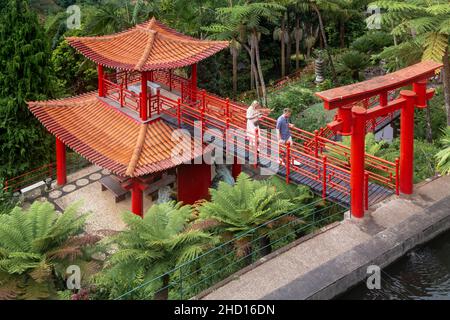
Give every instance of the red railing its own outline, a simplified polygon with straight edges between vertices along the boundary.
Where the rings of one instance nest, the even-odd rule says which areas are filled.
[[[50,163],[22,174],[13,178],[5,180],[3,187],[3,191],[8,192],[16,192],[35,183],[39,181],[43,181],[48,178],[54,179],[56,176],[56,163]]]

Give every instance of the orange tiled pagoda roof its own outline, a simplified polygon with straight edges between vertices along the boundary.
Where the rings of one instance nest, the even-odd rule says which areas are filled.
[[[169,169],[202,154],[184,155],[172,157],[172,152],[176,143],[171,139],[174,128],[167,124],[164,120],[160,119],[147,123],[140,122],[113,107],[108,106],[97,97],[94,92],[80,96],[59,100],[36,102],[28,102],[31,111],[53,135],[62,140],[66,145],[93,163],[118,175],[136,177]],[[183,138],[181,143],[191,143],[190,147],[177,145],[184,150],[193,150],[193,140]]]
[[[182,34],[166,26],[154,18],[144,23],[136,26],[128,30],[112,35],[92,37],[67,37],[69,44],[89,59],[101,65],[117,69],[144,71],[162,69],[170,69],[182,67],[196,63],[212,55],[225,48],[230,44],[226,41],[209,41],[196,39]]]

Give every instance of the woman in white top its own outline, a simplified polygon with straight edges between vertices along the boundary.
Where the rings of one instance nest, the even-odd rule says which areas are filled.
[[[249,140],[250,146],[254,146],[255,144],[255,139],[256,129],[259,129],[259,125],[258,122],[260,118],[262,115],[260,111],[260,105],[256,100],[252,102],[252,103],[247,110],[246,114],[247,124],[247,136]]]

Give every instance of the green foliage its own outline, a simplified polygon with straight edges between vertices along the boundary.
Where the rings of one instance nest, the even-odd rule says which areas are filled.
[[[450,12],[447,0],[436,0],[431,3],[426,0],[410,0],[402,1],[383,0],[373,3],[384,10],[382,17],[382,22],[387,26],[392,29],[391,34],[398,37],[402,40],[401,45],[388,48],[383,52],[381,57],[389,58],[391,62],[391,66],[410,63],[413,57],[424,60],[430,60],[441,61],[448,46],[450,30]]]
[[[115,298],[132,288],[166,273],[179,265],[196,258],[207,248],[216,243],[217,238],[208,233],[197,229],[189,228],[188,223],[193,217],[192,206],[184,206],[180,203],[172,202],[152,205],[146,213],[143,219],[131,213],[124,214],[123,218],[128,228],[107,241],[115,247],[114,253],[108,259],[104,269],[95,281],[99,288],[99,294],[109,298]],[[168,291],[169,279],[162,277],[146,285],[144,289],[136,293],[138,298],[149,298],[161,291]],[[129,295],[127,299],[137,296]]]
[[[56,75],[58,84],[57,87],[61,89],[61,94],[68,95],[76,95],[88,92],[97,89],[97,72],[95,64],[76,53],[74,49],[68,45],[67,41],[62,41],[53,51],[51,57],[51,62]]]
[[[365,54],[375,54],[380,52],[386,47],[393,45],[393,39],[392,35],[382,31],[370,31],[358,38],[351,44],[351,48]]]
[[[443,131],[442,129],[443,136],[441,138],[440,143],[442,147],[440,151],[436,154],[437,164],[437,170],[442,174],[450,174],[450,127],[446,127]]]
[[[444,102],[444,96],[442,91],[437,88],[435,96],[428,103],[429,113],[430,111],[431,122],[432,136],[433,140],[439,137],[441,133],[441,131],[445,129],[447,125],[446,116],[446,112]],[[415,121],[414,134],[415,138],[421,140],[425,140],[427,137],[426,133],[427,127],[426,115],[427,111],[426,109],[420,109],[416,108],[415,110],[414,123]]]
[[[254,229],[285,213],[294,207],[294,205],[289,198],[281,196],[281,191],[277,191],[275,187],[271,184],[263,181],[252,180],[245,173],[241,173],[238,177],[234,187],[224,182],[219,182],[218,189],[210,189],[211,201],[202,203],[199,209],[199,218],[203,221],[201,225],[205,225],[227,238],[236,235],[242,235],[236,243],[237,255],[241,257],[248,255],[251,250],[251,241],[255,232],[260,235],[264,235],[269,230],[284,221],[278,221],[266,225],[262,228]]]
[[[26,0],[1,1],[2,9],[0,13],[0,146],[0,177],[14,176],[28,169],[33,168],[49,161],[52,154],[51,140],[37,120],[29,111],[26,105],[26,101],[38,100],[48,98],[51,94],[52,85],[49,60],[50,53],[48,42],[35,14],[29,8]]]
[[[338,62],[340,69],[339,71],[344,73],[347,72],[351,75],[352,79],[356,80],[360,80],[360,72],[364,70],[369,64],[370,60],[369,56],[365,54],[355,50],[350,50],[345,52],[338,57]]]
[[[284,88],[283,89],[269,94],[268,99],[268,104],[270,108],[274,111],[274,116],[280,115],[284,108],[290,108],[293,113],[293,119],[294,119],[309,106],[320,101],[318,99],[314,94],[314,92],[310,89],[305,87],[300,83],[293,83]]]
[[[92,255],[96,250],[95,245],[99,238],[95,236],[91,236],[83,233],[86,216],[78,214],[76,206],[71,206],[62,214],[57,213],[50,203],[35,201],[27,211],[16,206],[10,213],[0,215],[0,299],[33,299],[56,298],[56,290],[64,288],[64,283],[66,268],[70,265],[79,265],[84,282],[97,269],[100,264],[92,259]]]

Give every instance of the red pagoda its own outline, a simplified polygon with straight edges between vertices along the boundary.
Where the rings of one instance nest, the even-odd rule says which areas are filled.
[[[184,104],[198,104],[197,79],[197,63],[228,46],[228,42],[199,40],[179,33],[153,18],[147,22],[120,33],[105,36],[91,37],[71,37],[67,39],[69,44],[98,65],[98,91],[75,97],[60,100],[29,102],[29,109],[56,138],[57,170],[57,184],[63,186],[66,182],[66,146],[70,148],[91,162],[109,171],[116,177],[120,187],[131,190],[132,198],[132,213],[143,216],[143,192],[159,177],[167,171],[176,172],[178,200],[187,203],[192,203],[207,196],[211,180],[211,166],[204,164],[185,164],[195,158],[202,156],[202,149],[195,148],[195,140],[190,137],[185,147],[193,151],[188,155],[181,154],[176,156],[172,154],[177,142],[173,141],[172,134],[179,126],[166,120],[163,115],[171,112],[169,106]],[[190,66],[191,78],[187,79],[177,76],[172,70]],[[172,118],[177,119],[176,110]]]

